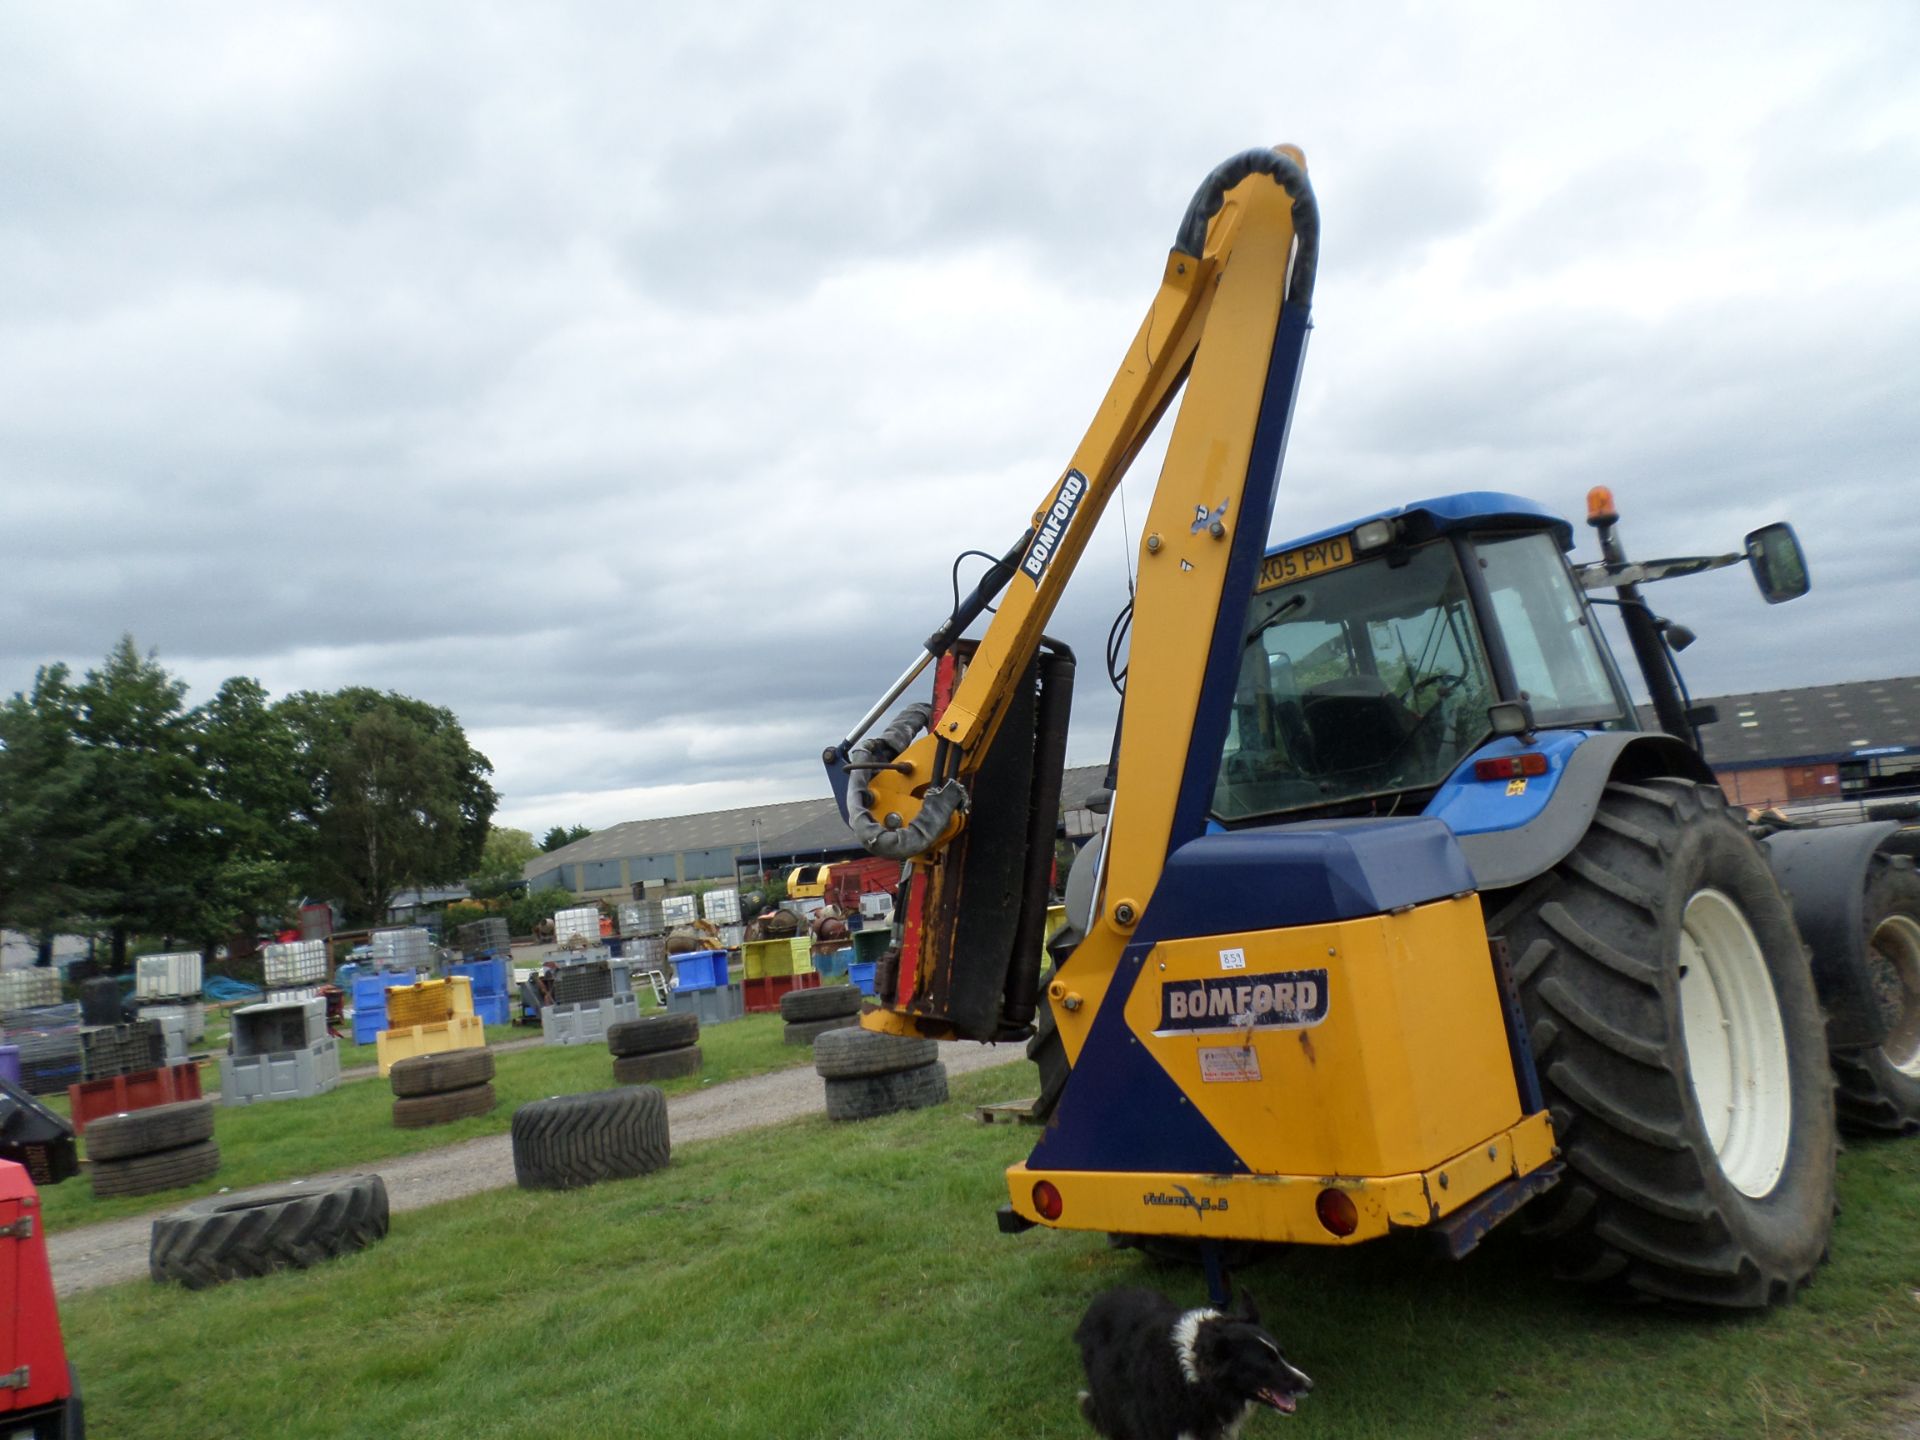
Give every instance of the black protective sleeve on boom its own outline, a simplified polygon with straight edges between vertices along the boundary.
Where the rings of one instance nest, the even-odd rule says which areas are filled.
[[[1064,759],[1076,665],[1071,649],[1043,636],[1039,667],[1040,690],[1035,725],[1035,766],[1028,828],[1026,867],[1020,912],[1002,1004],[1002,1020],[1009,1029],[1020,1029],[1031,1024],[1037,1009],[1050,885],[1064,773]]]
[[[1254,173],[1272,177],[1292,197],[1296,250],[1287,295],[1289,303],[1310,304],[1314,287],[1319,243],[1317,202],[1305,172],[1291,157],[1271,149],[1255,148],[1240,153],[1219,164],[1202,182],[1183,216],[1172,250],[1197,259],[1203,252],[1209,222],[1220,209],[1229,190]]]

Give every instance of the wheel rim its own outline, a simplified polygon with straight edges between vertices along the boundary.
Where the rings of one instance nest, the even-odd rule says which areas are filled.
[[[1734,900],[1717,890],[1703,889],[1692,895],[1684,911],[1679,949],[1682,1028],[1692,1086],[1698,1111],[1720,1168],[1737,1190],[1756,1199],[1769,1193],[1784,1170],[1791,1132],[1792,1106],[1784,1027],[1768,964],[1749,924]]]
[[[1874,931],[1869,943],[1870,956],[1875,972],[1875,986],[1889,1015],[1889,1031],[1882,1048],[1889,1062],[1904,1075],[1920,1078],[1920,922],[1902,913],[1885,917]]]

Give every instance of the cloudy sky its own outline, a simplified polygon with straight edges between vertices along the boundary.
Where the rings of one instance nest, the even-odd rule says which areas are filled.
[[[495,765],[505,823],[607,822],[825,793],[817,761],[941,619],[957,549],[1004,549],[1070,454],[1149,300],[1183,203],[1208,167],[1244,146],[1290,139],[1307,151],[1325,219],[1316,329],[1275,524],[1277,538],[1417,497],[1464,488],[1514,489],[1577,515],[1588,485],[1613,484],[1637,554],[1728,548],[1753,524],[1788,515],[1812,553],[1816,591],[1790,608],[1763,608],[1743,571],[1674,583],[1663,606],[1702,634],[1686,661],[1696,694],[1920,672],[1920,260],[1920,7],[1747,4],[1035,6],[13,4],[0,24],[0,692],[26,687],[42,662],[94,663],[125,630],[206,696],[228,674],[254,674],[275,692],[369,683],[451,706]],[[1114,705],[1097,661],[1156,472],[1148,455],[1109,511],[1054,628],[1083,654],[1072,760],[1103,758]]]

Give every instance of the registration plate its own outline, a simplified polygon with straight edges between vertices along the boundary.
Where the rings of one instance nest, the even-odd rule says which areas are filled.
[[[1263,558],[1256,593],[1342,568],[1352,563],[1355,558],[1350,536],[1339,536]]]

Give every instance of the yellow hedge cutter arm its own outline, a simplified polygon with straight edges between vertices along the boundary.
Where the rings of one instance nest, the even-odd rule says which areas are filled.
[[[1042,632],[1113,490],[1184,382],[1188,386],[1142,539],[1119,766],[1127,785],[1124,823],[1116,812],[1103,853],[1105,903],[1075,957],[1075,972],[1109,971],[1155,884],[1168,849],[1204,824],[1204,790],[1224,731],[1245,604],[1263,550],[1305,342],[1318,248],[1318,213],[1298,149],[1244,151],[1211,172],[1188,207],[1153,302],[1070,464],[1033,513],[1030,525],[927,642],[920,656],[825,759],[850,827],[870,852],[910,863],[898,964],[882,969],[876,1029],[986,1040],[1026,1036],[1033,1020],[1073,668],[1072,654]],[[874,726],[932,662],[966,649],[960,635],[998,594],[999,607],[942,709],[911,704],[875,734]]]

